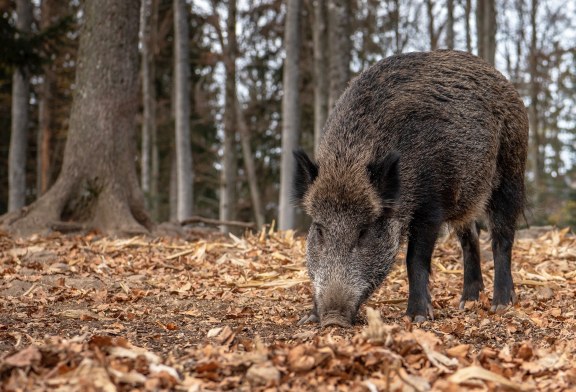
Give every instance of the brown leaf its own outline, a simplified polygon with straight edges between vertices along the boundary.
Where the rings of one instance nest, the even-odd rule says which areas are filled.
[[[281,374],[279,370],[270,364],[256,364],[251,366],[248,370],[246,374],[247,379],[252,383],[258,385],[265,385],[271,383],[275,385],[279,382]]]
[[[532,358],[533,354],[532,344],[529,342],[525,342],[518,348],[517,357],[525,361],[529,360]]]
[[[9,366],[16,367],[22,367],[31,366],[35,362],[40,361],[42,357],[38,347],[32,345],[8,357],[3,362]]]
[[[295,372],[303,372],[307,371],[311,369],[315,366],[316,362],[313,356],[307,355],[307,347],[304,345],[299,345],[289,351],[288,356],[288,363],[291,370]]]
[[[212,372],[216,370],[220,367],[219,363],[215,361],[211,361],[207,362],[198,364],[195,368],[195,371],[199,373]]]
[[[461,344],[456,346],[455,346],[448,349],[446,351],[447,354],[453,357],[461,358],[465,357],[468,353],[470,346],[469,344]]]
[[[475,365],[460,369],[450,376],[448,380],[454,383],[462,384],[469,380],[474,379],[478,379],[493,382],[514,390],[523,390],[523,385],[515,383],[500,375],[496,374],[481,367]]]

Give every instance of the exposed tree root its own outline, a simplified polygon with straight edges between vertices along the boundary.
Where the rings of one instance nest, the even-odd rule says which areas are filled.
[[[38,233],[44,234],[51,231],[67,232],[97,230],[109,234],[122,236],[129,235],[148,234],[153,229],[154,225],[145,211],[143,202],[138,202],[138,197],[129,197],[128,194],[138,190],[117,181],[111,181],[104,185],[95,194],[94,189],[86,190],[87,181],[77,180],[71,177],[62,176],[62,180],[57,182],[52,189],[31,205],[20,210],[0,217],[0,227],[14,234],[25,237]]]

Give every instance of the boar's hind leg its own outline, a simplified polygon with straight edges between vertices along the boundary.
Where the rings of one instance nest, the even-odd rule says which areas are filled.
[[[407,314],[413,321],[418,322],[424,321],[428,318],[433,319],[433,311],[430,292],[428,286],[431,269],[431,259],[435,243],[441,224],[424,224],[421,222],[413,222],[410,227],[409,239],[406,259],[409,282],[409,293]]]
[[[464,277],[463,290],[460,305],[460,309],[464,309],[466,301],[475,301],[479,299],[479,293],[484,287],[481,271],[480,262],[480,253],[478,233],[475,220],[457,232],[463,253],[464,269]]]
[[[514,181],[508,178],[508,181],[503,183],[493,192],[488,207],[492,236],[492,246],[494,261],[494,293],[492,303],[491,311],[499,311],[516,302],[516,297],[513,286],[513,281],[511,271],[511,262],[512,248],[514,240],[516,219],[522,211],[524,197],[522,180]]]

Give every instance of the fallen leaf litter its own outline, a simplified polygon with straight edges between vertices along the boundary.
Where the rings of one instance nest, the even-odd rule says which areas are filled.
[[[576,390],[576,238],[566,230],[551,230],[536,238],[518,239],[514,247],[513,272],[520,303],[501,314],[489,313],[493,270],[487,237],[481,241],[485,290],[480,300],[458,311],[462,276],[461,253],[454,237],[440,239],[433,259],[434,273],[431,282],[436,321],[413,325],[404,319],[408,282],[400,261],[385,283],[362,310],[365,319],[352,329],[330,328],[321,330],[315,325],[296,326],[297,320],[309,310],[311,295],[304,262],[305,240],[292,232],[269,231],[232,237],[191,233],[189,239],[149,238],[112,239],[94,234],[82,236],[55,235],[19,240],[0,232],[0,270],[3,278],[0,284],[0,389],[5,391],[34,390],[166,390],[189,391],[212,390],[315,390],[387,391],[532,390],[549,391]]]

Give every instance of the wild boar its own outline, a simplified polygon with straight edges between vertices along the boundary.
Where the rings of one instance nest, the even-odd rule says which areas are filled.
[[[480,58],[464,52],[440,50],[431,52],[402,54],[386,58],[366,70],[353,80],[337,102],[327,120],[315,162],[300,150],[295,152],[296,166],[294,197],[312,219],[307,245],[307,266],[313,289],[313,310],[299,322],[320,322],[321,326],[332,325],[349,326],[353,324],[360,307],[381,284],[394,264],[400,246],[407,240],[406,264],[409,284],[407,314],[415,323],[434,318],[429,286],[432,253],[442,224],[450,224],[458,235],[464,254],[464,280],[460,306],[478,299],[483,286],[476,220],[485,216],[491,233],[495,270],[492,312],[516,302],[511,271],[511,255],[516,222],[525,205],[524,173],[527,150],[528,124],[525,106],[512,84],[492,66]]]

